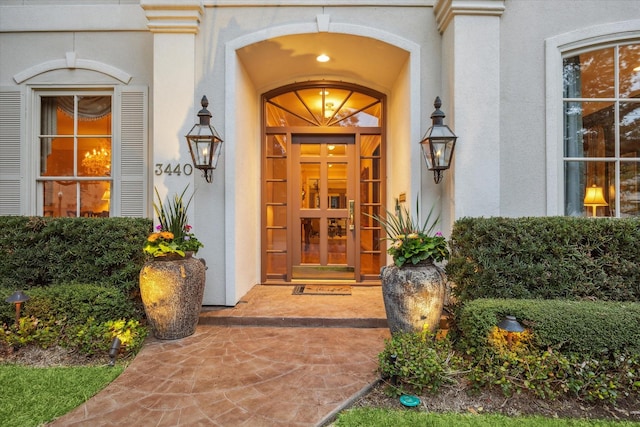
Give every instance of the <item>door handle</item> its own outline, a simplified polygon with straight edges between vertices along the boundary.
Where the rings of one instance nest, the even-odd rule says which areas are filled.
[[[354,217],[355,201],[353,200],[349,200],[349,218],[348,216],[349,224],[349,230],[352,231],[355,229],[354,221]]]

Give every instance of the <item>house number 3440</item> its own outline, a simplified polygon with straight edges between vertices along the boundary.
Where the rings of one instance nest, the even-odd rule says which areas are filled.
[[[184,164],[182,165],[178,164],[174,165],[172,164],[156,163],[155,166],[155,175],[159,176],[164,174],[167,175],[177,175],[179,176],[183,174],[187,176],[193,174],[193,166],[190,164]]]

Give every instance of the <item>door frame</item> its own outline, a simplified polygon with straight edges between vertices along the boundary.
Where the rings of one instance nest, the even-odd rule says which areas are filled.
[[[386,207],[386,96],[375,90],[351,83],[326,81],[311,81],[284,86],[270,91],[262,95],[261,109],[262,113],[261,140],[262,162],[261,177],[262,184],[261,245],[261,284],[291,284],[293,263],[292,246],[295,233],[287,231],[286,245],[287,249],[281,253],[286,254],[286,272],[271,274],[267,273],[267,258],[269,250],[267,246],[267,229],[266,216],[267,203],[265,199],[267,184],[265,173],[268,161],[265,144],[270,137],[279,136],[291,144],[293,136],[304,135],[352,135],[355,139],[355,164],[349,166],[355,172],[354,217],[356,226],[354,232],[355,284],[380,285],[379,270],[363,272],[361,268],[361,258],[364,253],[383,266],[386,262],[386,242],[380,238],[379,247],[367,251],[360,245],[361,235],[360,222],[364,217],[361,211],[361,186],[363,182],[360,169],[362,155],[361,151],[361,142],[364,136],[379,136],[379,159],[380,175],[378,179],[379,198],[375,203],[383,213]],[[310,88],[330,88],[345,89],[364,94],[378,99],[382,109],[380,125],[371,127],[333,126],[267,126],[265,114],[266,101],[278,95]],[[286,154],[287,181],[291,180],[293,156]],[[299,196],[299,188],[294,189],[292,183],[287,190],[287,199],[290,201]],[[287,229],[292,230],[293,221],[289,212],[293,207],[287,206]],[[378,234],[383,237],[383,233]]]

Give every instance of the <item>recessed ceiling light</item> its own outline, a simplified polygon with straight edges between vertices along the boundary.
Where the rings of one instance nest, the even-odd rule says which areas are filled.
[[[317,56],[316,60],[319,62],[328,62],[330,59],[330,57],[324,53],[318,56]]]

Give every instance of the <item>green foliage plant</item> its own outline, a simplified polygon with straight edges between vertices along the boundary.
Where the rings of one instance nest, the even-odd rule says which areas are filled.
[[[390,385],[386,391],[391,395],[399,395],[404,393],[423,392],[436,393],[442,385],[454,382],[454,378],[459,374],[458,370],[462,360],[457,357],[448,338],[438,339],[426,328],[420,333],[396,333],[390,339],[385,341],[385,349],[378,355],[379,363],[379,369],[383,378],[390,380]]]
[[[120,353],[125,357],[137,353],[141,347],[143,342],[147,335],[147,329],[140,324],[139,321],[132,319],[121,319],[104,322],[98,322],[93,318],[89,318],[84,324],[72,327],[68,332],[68,346],[69,346],[88,356],[93,356],[107,353],[114,338],[119,338],[121,342]]]
[[[544,217],[510,218],[461,218],[456,221],[448,243],[451,254],[446,270],[449,281],[456,285],[452,288],[455,298],[462,302],[480,298],[550,299],[584,299],[640,302],[640,217],[628,218],[606,218]]]
[[[163,203],[156,187],[155,192],[157,200],[153,205],[159,222],[155,232],[149,235],[143,247],[144,252],[154,257],[161,257],[174,254],[184,257],[186,252],[191,252],[196,253],[200,248],[204,246],[196,237],[192,231],[192,226],[188,224],[188,220],[187,211],[193,197],[193,193],[185,203],[184,198],[188,185],[180,195],[174,195],[173,199]]]
[[[145,261],[145,255],[140,250],[152,228],[152,220],[144,218],[88,218],[0,216],[0,288],[6,288],[12,291],[19,289],[26,291],[35,288],[74,282],[79,283],[92,283],[116,288],[129,297],[133,297],[138,288],[138,278],[140,270]]]
[[[439,262],[447,258],[449,254],[446,240],[441,232],[433,232],[439,221],[439,216],[432,220],[434,205],[430,210],[423,224],[418,223],[419,213],[419,208],[416,202],[416,217],[412,217],[407,208],[403,207],[397,215],[387,211],[386,216],[368,215],[380,224],[385,231],[390,244],[387,251],[392,257],[396,266],[401,267],[406,264],[414,265],[426,260]]]
[[[551,348],[565,354],[576,353],[597,358],[608,357],[612,354],[626,351],[640,354],[640,304],[627,302],[603,301],[587,301],[524,299],[487,299],[469,300],[456,311],[456,333],[460,336],[457,341],[458,346],[464,348],[482,349],[488,345],[487,338],[492,328],[507,315],[513,315],[534,334],[533,343],[540,350]]]

